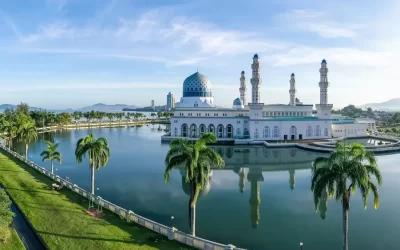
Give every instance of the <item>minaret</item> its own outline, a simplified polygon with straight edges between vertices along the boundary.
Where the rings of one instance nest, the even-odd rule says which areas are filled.
[[[241,73],[240,83],[240,87],[239,89],[240,93],[240,97],[243,102],[244,105],[247,105],[246,98],[247,93],[246,82],[245,72],[243,70]]]
[[[289,93],[290,95],[290,105],[295,106],[296,104],[296,95],[295,78],[295,74],[293,73],[291,74],[290,85]]]
[[[260,103],[260,89],[262,81],[260,77],[260,66],[259,59],[257,54],[255,54],[253,58],[253,64],[251,65],[252,69],[252,76],[251,80],[252,90],[252,103]]]
[[[325,59],[323,59],[321,63],[321,67],[319,71],[320,73],[320,80],[319,84],[320,90],[320,103],[315,105],[315,106],[317,110],[317,115],[319,119],[330,120],[331,118],[331,111],[333,106],[332,104],[328,104],[328,95],[327,91],[328,91],[329,84],[327,76],[328,72],[327,63]],[[328,130],[328,137],[330,137],[331,133],[331,126],[329,125],[330,126],[326,127]]]
[[[321,67],[319,71],[320,73],[320,80],[319,84],[320,90],[320,104],[324,104],[322,105],[328,104],[328,95],[327,91],[329,86],[329,84],[327,76],[328,72],[327,63],[325,59],[323,59],[321,63]]]

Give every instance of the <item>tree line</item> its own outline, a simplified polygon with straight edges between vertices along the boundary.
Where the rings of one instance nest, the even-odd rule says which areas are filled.
[[[0,114],[0,118],[10,118],[13,114],[18,113],[23,113],[34,121],[36,126],[39,127],[55,126],[57,125],[62,126],[70,124],[73,122],[77,123],[82,121],[83,118],[88,123],[105,121],[103,120],[107,118],[110,123],[116,121],[126,121],[143,119],[147,119],[147,116],[145,114],[136,112],[108,112],[94,111],[94,110],[85,112],[77,111],[71,113],[67,112],[56,113],[54,112],[42,110],[29,110],[29,106],[25,103],[22,103],[17,106],[15,110],[11,109],[6,109],[3,114]],[[168,119],[174,114],[170,112],[158,112],[150,114],[151,118],[164,119]]]

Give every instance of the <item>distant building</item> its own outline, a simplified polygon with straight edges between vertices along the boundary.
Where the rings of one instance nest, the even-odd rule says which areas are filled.
[[[175,108],[175,98],[174,96],[170,91],[167,96],[167,110],[171,110]]]
[[[151,100],[151,106],[154,111],[155,109],[155,104],[154,100]]]

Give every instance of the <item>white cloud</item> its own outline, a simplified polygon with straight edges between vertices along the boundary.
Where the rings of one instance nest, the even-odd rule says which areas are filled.
[[[323,58],[327,58],[328,62],[333,62],[344,66],[373,67],[381,67],[390,66],[394,64],[399,56],[399,52],[372,51],[368,51],[352,48],[320,48],[299,46],[289,49],[286,53],[277,54],[272,57],[274,66],[285,66],[315,63],[320,63]]]
[[[276,18],[279,23],[287,27],[284,28],[294,31],[303,31],[315,33],[320,36],[324,38],[353,38],[358,36],[358,31],[361,27],[360,25],[348,24],[348,23],[333,21],[331,16],[328,13],[310,9],[301,9],[299,10],[294,10],[280,14]]]

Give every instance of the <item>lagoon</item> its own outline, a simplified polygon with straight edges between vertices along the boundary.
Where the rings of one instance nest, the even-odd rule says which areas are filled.
[[[312,162],[316,157],[327,155],[293,148],[267,148],[259,146],[214,146],[215,150],[223,156],[227,165],[224,170],[213,170],[208,189],[203,192],[197,203],[196,233],[200,237],[226,244],[230,244],[249,249],[299,249],[299,241],[304,243],[303,249],[324,249],[329,250],[340,249],[342,245],[342,213],[340,203],[333,200],[328,200],[325,215],[315,211],[310,184]],[[188,202],[187,187],[179,170],[172,173],[170,183],[165,184],[163,178],[165,156],[168,150],[168,144],[161,144],[160,137],[163,133],[164,125],[149,125],[141,127],[115,128],[100,128],[58,131],[51,136],[57,142],[61,143],[59,149],[63,156],[62,166],[55,163],[56,173],[64,178],[68,176],[70,180],[85,189],[90,190],[90,173],[87,159],[81,164],[76,164],[74,153],[77,140],[90,132],[108,139],[112,154],[108,165],[96,172],[96,195],[153,220],[189,233],[188,220]],[[400,237],[396,236],[400,228],[400,201],[398,180],[400,176],[400,170],[396,163],[400,160],[400,154],[378,156],[378,163],[384,178],[384,185],[380,188],[381,202],[379,210],[375,211],[370,200],[367,211],[363,209],[361,197],[357,194],[352,198],[349,216],[349,248],[353,250],[370,249],[397,249],[400,244]],[[40,153],[45,147],[43,140],[49,138],[49,134],[39,136],[40,140],[29,147],[29,159],[50,170],[50,162],[41,162]],[[24,146],[16,142],[15,147],[18,152],[24,153]]]

